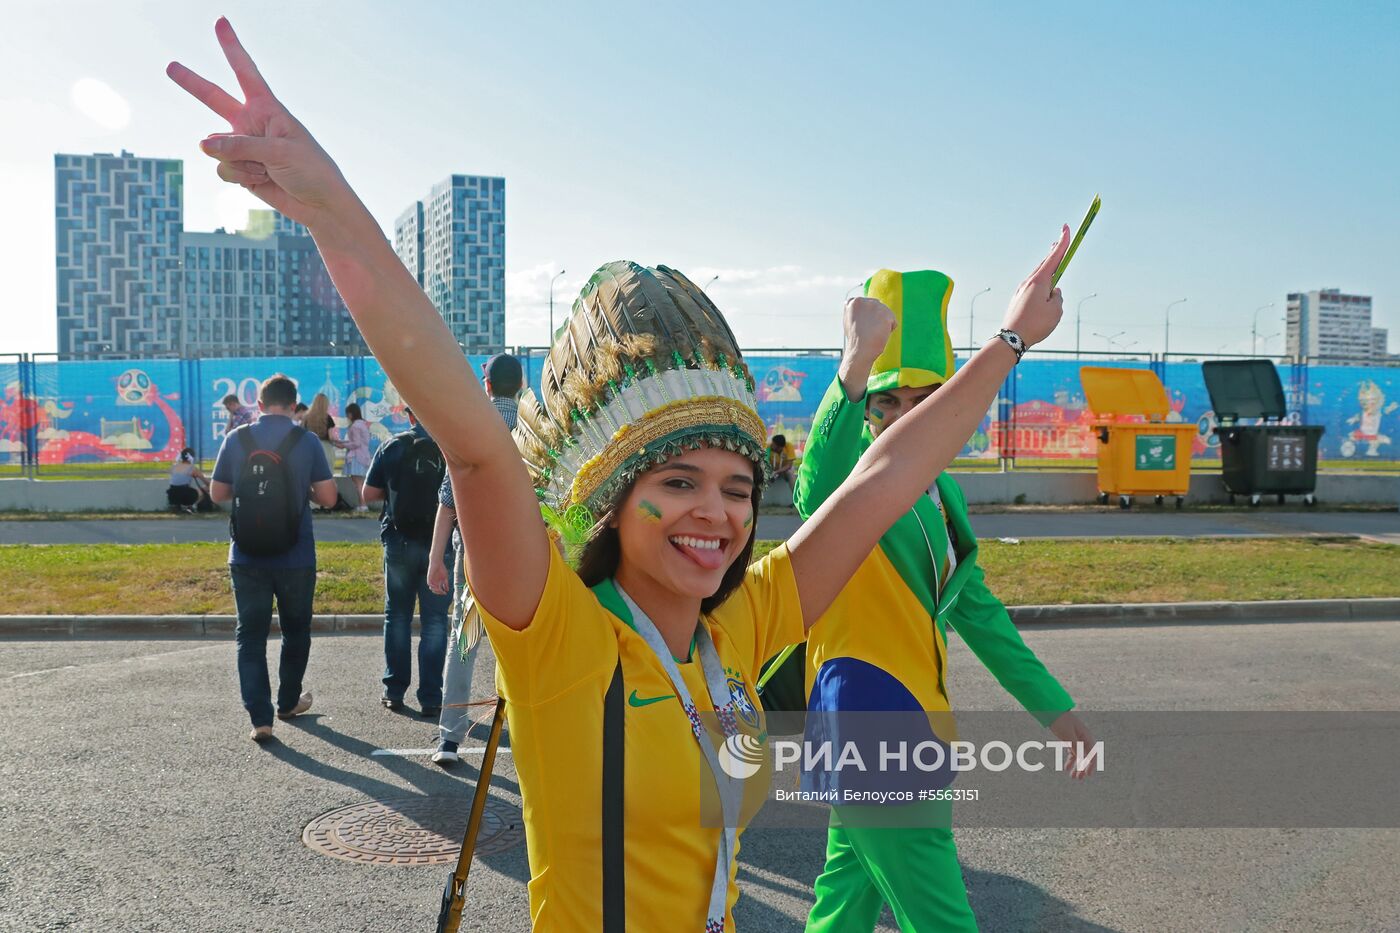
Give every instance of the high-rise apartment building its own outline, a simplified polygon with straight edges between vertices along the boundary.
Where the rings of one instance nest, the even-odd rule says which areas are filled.
[[[185,232],[181,238],[186,331],[182,352],[193,356],[272,355],[280,351],[281,337],[278,279],[278,246],[276,236],[253,236],[254,231],[227,232],[218,230],[211,232]]]
[[[1372,351],[1371,358],[1376,361],[1381,361],[1388,360],[1390,355],[1388,348],[1388,329],[1384,328],[1372,328]]]
[[[188,337],[184,351],[197,356],[261,355],[365,351],[364,343],[328,274],[314,242],[304,226],[271,210],[250,211],[246,229],[236,232],[187,233],[183,234],[185,309]]]
[[[183,173],[181,160],[140,158],[124,150],[119,154],[55,154],[56,275],[57,279],[57,347],[61,354],[89,354],[109,357],[178,351],[182,338],[182,294],[180,278]]]
[[[1336,288],[1300,293],[1290,293],[1287,297],[1286,327],[1287,353],[1294,356],[1342,360],[1369,360],[1373,358],[1375,342],[1372,325],[1372,297],[1344,294]]]
[[[395,249],[447,323],[455,338],[469,353],[496,352],[505,348],[505,179],[498,177],[452,175],[432,188],[427,199],[413,204],[395,221]]]

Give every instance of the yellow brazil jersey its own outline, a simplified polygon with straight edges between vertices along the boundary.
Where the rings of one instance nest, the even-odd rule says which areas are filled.
[[[946,642],[942,632],[881,547],[877,547],[863,562],[829,608],[809,631],[806,659],[808,688],[818,683],[818,673],[828,661],[847,658],[868,662],[886,673],[911,694],[917,708],[929,711],[946,711],[950,708],[946,690]],[[864,690],[871,704],[863,708],[874,710],[891,708],[882,703],[881,691]],[[813,701],[819,708],[824,705],[814,696]],[[899,703],[895,708],[908,708],[908,704]]]
[[[497,661],[497,688],[507,702],[511,748],[522,792],[531,879],[528,890],[534,931],[596,931],[601,928],[602,738],[605,693],[620,659],[626,697],[624,819],[626,926],[633,933],[703,930],[719,841],[718,822],[702,819],[702,791],[713,779],[662,664],[639,634],[606,609],[552,547],[548,579],[530,626],[517,632],[480,609]],[[753,685],[763,662],[804,635],[799,595],[786,550],[780,547],[750,567],[742,587],[704,619],[732,690],[748,699],[739,705],[742,731],[763,736],[763,718]],[[703,711],[713,708],[699,662],[678,665],[695,704]],[[733,931],[732,908],[738,895],[731,868],[725,929]]]

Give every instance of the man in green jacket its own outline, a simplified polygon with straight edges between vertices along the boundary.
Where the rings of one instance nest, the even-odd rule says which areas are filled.
[[[950,722],[946,682],[946,626],[951,626],[1010,694],[1062,741],[1091,742],[1089,732],[1071,710],[1074,702],[1023,641],[1004,608],[986,586],[961,491],[949,475],[931,478],[929,492],[892,526],[825,616],[810,630],[806,656],[809,721],[839,722],[841,713],[880,713],[893,722],[910,722],[897,716],[926,713],[930,724]],[[819,407],[797,477],[793,502],[803,518],[810,517],[844,480],[873,440],[953,375],[954,359],[946,322],[952,280],[936,271],[901,273],[881,269],[866,284],[866,297],[848,302],[845,314],[845,345],[840,371]],[[936,802],[891,808],[834,806],[825,867],[815,884],[815,903],[806,926],[809,933],[872,931],[886,902],[904,933],[976,929],[949,827],[950,805]],[[1093,771],[1071,758],[1072,775],[1082,777]],[[950,740],[951,725],[934,729],[939,739]],[[864,731],[864,726],[847,724],[847,731]]]

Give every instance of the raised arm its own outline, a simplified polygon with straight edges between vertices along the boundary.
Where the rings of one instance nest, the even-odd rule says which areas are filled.
[[[884,533],[926,491],[933,478],[946,469],[972,435],[1016,361],[1016,354],[1002,339],[992,338],[943,387],[878,436],[846,479],[789,541],[789,551],[808,628],[822,615]],[[1028,346],[1040,343],[1053,331],[1063,311],[1060,291],[1051,287],[1050,278],[1069,244],[1069,231],[1066,225],[1048,256],[1020,286],[1007,311],[1004,328],[1017,332]],[[893,331],[894,317],[890,315],[886,337]],[[851,302],[879,302],[858,297]]]
[[[527,627],[542,592],[548,568],[548,544],[533,489],[508,430],[486,396],[446,324],[394,252],[380,228],[331,159],[310,134],[275,97],[225,19],[218,20],[215,32],[246,99],[242,102],[180,64],[172,62],[166,71],[174,81],[230,123],[231,133],[211,135],[200,144],[203,151],[218,161],[218,174],[224,181],[241,185],[281,213],[309,227],[334,282],[376,359],[443,451],[458,492],[468,575],[476,598],[495,616],[515,629]]]
[[[894,314],[880,302],[850,303],[846,307],[843,320],[844,336],[842,355],[837,376],[821,400],[805,445],[804,456],[794,484],[794,507],[804,519],[810,518],[850,475],[865,448],[862,440],[865,428],[864,401],[870,371],[891,335],[895,322]]]

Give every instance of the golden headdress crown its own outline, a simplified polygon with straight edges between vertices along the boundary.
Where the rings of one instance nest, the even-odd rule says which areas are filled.
[[[521,400],[515,436],[546,512],[577,529],[590,524],[639,473],[686,449],[714,446],[739,452],[756,463],[764,463],[766,428],[757,413],[753,382],[726,321],[710,299],[684,275],[663,265],[653,268],[619,260],[600,267],[580,292],[567,323],[557,332],[543,368],[538,395],[527,391]]]

